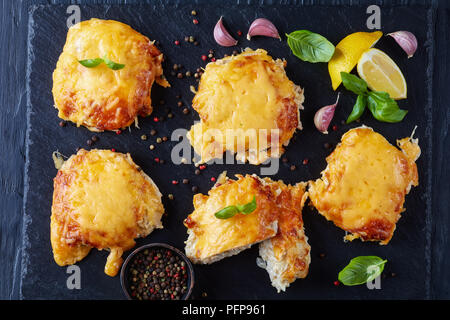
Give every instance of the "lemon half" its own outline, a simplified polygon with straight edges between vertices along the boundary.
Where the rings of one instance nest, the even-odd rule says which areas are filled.
[[[342,81],[340,73],[343,72],[350,72],[356,65],[362,54],[374,45],[382,36],[382,31],[376,31],[374,32],[358,32],[348,35],[337,44],[335,48],[335,52],[328,64],[329,73],[332,83],[333,90],[336,90]]]
[[[358,62],[357,69],[359,76],[366,81],[370,89],[376,91],[383,91],[389,93],[390,97],[396,100],[405,99],[407,96],[407,85],[404,77],[400,69],[392,59],[384,52],[378,49],[370,49],[364,52]]]

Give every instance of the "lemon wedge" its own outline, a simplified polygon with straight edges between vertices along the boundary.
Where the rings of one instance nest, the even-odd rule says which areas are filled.
[[[370,49],[364,52],[358,62],[357,69],[359,76],[367,82],[369,88],[374,91],[383,91],[389,93],[390,97],[396,100],[405,99],[407,96],[407,85],[404,77],[401,71],[394,61],[385,53],[378,49]]]
[[[382,31],[376,31],[374,32],[357,32],[347,36],[336,45],[334,54],[328,63],[328,67],[333,89],[335,91],[342,81],[340,73],[343,72],[350,72],[356,65],[362,54],[374,45],[382,36]]]

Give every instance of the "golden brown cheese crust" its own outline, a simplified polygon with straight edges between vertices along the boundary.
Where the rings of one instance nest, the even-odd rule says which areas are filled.
[[[278,207],[278,231],[276,236],[261,243],[259,252],[266,265],[265,268],[269,273],[273,285],[278,291],[283,290],[298,278],[304,278],[307,276],[310,262],[310,249],[304,230],[302,215],[302,210],[309,193],[305,192],[307,183],[301,182],[294,186],[286,185],[279,180],[278,182],[272,182],[271,185],[277,195],[276,200]]]
[[[193,199],[194,211],[185,219],[184,224],[188,229],[189,237],[186,243],[186,255],[196,263],[208,263],[216,261],[215,257],[249,246],[275,236],[277,232],[277,207],[271,187],[255,176],[246,175],[245,177],[237,175],[238,180],[227,179],[223,184],[218,184],[205,195],[201,194],[196,194]],[[217,219],[214,213],[230,205],[243,204],[250,202],[256,196],[257,209],[248,215],[239,214],[227,219]]]
[[[161,64],[163,56],[150,40],[127,25],[116,21],[110,20],[91,19],[74,25],[69,29],[66,42],[53,75],[53,92],[55,107],[59,110],[58,117],[85,126],[93,131],[115,130],[129,126],[136,120],[138,115],[145,117],[152,113],[150,94],[154,80],[164,86],[169,86],[164,79]],[[104,63],[92,68],[87,68],[80,64],[78,60],[101,58],[106,57],[117,63],[125,64],[125,68],[118,70],[109,69]]]
[[[299,113],[304,99],[302,89],[289,80],[284,69],[286,62],[279,59],[274,60],[262,49],[253,50],[248,49],[239,55],[224,58],[208,64],[201,78],[200,84],[192,103],[193,107],[199,114],[201,122],[193,126],[188,134],[189,139],[194,148],[195,152],[201,156],[201,162],[206,162],[212,159],[220,157],[227,150],[237,154],[241,149],[248,152],[240,155],[240,159],[249,160],[250,163],[257,164],[264,162],[268,157],[259,158],[256,154],[260,151],[269,148],[273,138],[278,145],[280,150],[278,156],[283,152],[282,146],[287,144],[297,128],[301,128]],[[248,129],[254,129],[256,133],[253,145],[247,141],[234,141],[227,146],[226,139],[228,129],[234,130],[237,138],[242,137]],[[278,133],[271,137],[271,129],[279,129]],[[262,138],[258,135],[267,129],[267,136]],[[218,131],[220,135],[215,134],[214,130]],[[244,131],[239,134],[238,130]]]
[[[360,127],[349,131],[343,135],[341,142],[327,158],[328,167],[322,172],[322,178],[315,181],[309,181],[309,196],[314,207],[325,217],[350,234],[345,237],[349,240],[360,238],[364,241],[378,241],[382,244],[387,244],[392,237],[397,223],[404,208],[405,195],[409,192],[411,185],[418,186],[418,174],[415,160],[420,156],[420,148],[415,140],[407,138],[397,141],[401,151],[393,146],[381,135],[366,127]]]
[[[55,177],[51,221],[51,241],[55,262],[60,266],[72,264],[84,258],[89,252],[92,247],[102,250],[107,248],[110,252],[104,272],[112,277],[116,275],[122,263],[122,253],[135,245],[134,238],[147,236],[155,228],[162,228],[161,219],[164,210],[161,200],[161,194],[153,182],[132,160],[129,154],[116,153],[108,150],[95,150],[87,151],[82,149],[66,161]]]

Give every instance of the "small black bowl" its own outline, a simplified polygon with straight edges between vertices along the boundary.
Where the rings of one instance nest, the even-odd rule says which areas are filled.
[[[181,298],[181,300],[187,300],[190,296],[192,292],[194,285],[194,270],[192,264],[185,254],[178,249],[174,247],[164,243],[151,243],[137,248],[131,253],[128,256],[124,262],[121,269],[120,276],[121,285],[125,295],[129,300],[136,300],[131,297],[130,290],[130,285],[128,279],[129,266],[129,262],[134,258],[136,254],[146,249],[159,248],[164,248],[171,251],[182,259],[186,263],[188,276],[187,281],[187,289]]]

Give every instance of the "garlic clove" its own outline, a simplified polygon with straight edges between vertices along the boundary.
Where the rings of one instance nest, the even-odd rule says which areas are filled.
[[[391,33],[387,34],[387,35],[392,37],[403,50],[404,50],[410,59],[413,56],[417,49],[418,45],[417,39],[414,34],[408,31],[398,31]]]
[[[314,117],[314,123],[317,129],[321,132],[325,134],[329,134],[327,130],[331,121],[334,117],[335,109],[337,106],[339,100],[340,94],[339,92],[335,103],[331,105],[325,106],[319,109],[316,113]]]
[[[281,39],[277,29],[273,23],[267,19],[263,18],[259,18],[255,20],[254,20],[250,26],[249,30],[247,34],[247,39],[250,40],[252,36],[264,36],[276,38]]]
[[[236,45],[238,41],[233,38],[226,29],[223,24],[222,19],[222,15],[216,24],[214,30],[214,38],[217,43],[222,46],[228,47]]]

